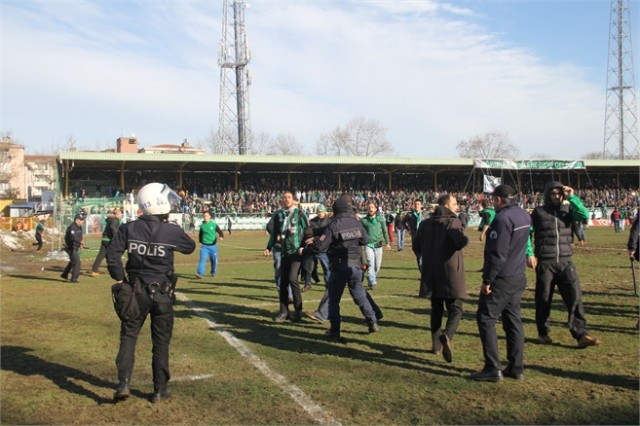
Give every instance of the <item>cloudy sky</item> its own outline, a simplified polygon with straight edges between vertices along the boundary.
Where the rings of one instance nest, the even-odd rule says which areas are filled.
[[[610,0],[558,0],[392,1],[254,0],[244,14],[251,56],[251,127],[254,133],[291,136],[313,155],[318,137],[358,116],[381,123],[397,157],[456,157],[456,143],[492,131],[504,132],[519,149],[521,158],[542,155],[559,159],[576,159],[589,152],[602,151],[610,10]],[[56,153],[73,137],[82,149],[113,149],[118,136],[136,134],[141,146],[183,142],[186,137],[194,146],[203,143],[218,127],[220,72],[217,64],[222,25],[222,1],[167,0],[163,1],[1,0],[1,92],[0,129],[26,146],[27,153]],[[631,0],[635,63],[640,62],[636,27],[640,24],[640,1]]]

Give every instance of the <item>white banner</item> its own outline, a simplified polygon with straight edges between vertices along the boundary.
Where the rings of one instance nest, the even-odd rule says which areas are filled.
[[[493,193],[496,187],[500,185],[501,183],[501,179],[500,177],[496,177],[489,175],[484,175],[484,192],[487,193]]]

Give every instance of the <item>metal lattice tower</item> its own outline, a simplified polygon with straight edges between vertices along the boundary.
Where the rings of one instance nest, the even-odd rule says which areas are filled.
[[[607,76],[607,85],[603,158],[639,158],[640,140],[639,140],[634,78],[633,58],[629,0],[611,0],[611,8],[609,38],[609,50]]]
[[[247,146],[251,144],[251,135],[249,115],[249,96],[250,76],[247,66],[250,60],[250,54],[247,44],[244,11],[248,6],[241,0],[223,0],[223,18],[222,35],[218,63],[220,67],[220,95],[218,136],[222,153],[237,153],[243,156],[247,151]]]

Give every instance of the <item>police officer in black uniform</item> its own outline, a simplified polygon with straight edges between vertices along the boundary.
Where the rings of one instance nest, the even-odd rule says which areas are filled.
[[[477,313],[477,323],[482,343],[485,362],[484,367],[481,371],[470,375],[471,380],[496,382],[502,380],[504,376],[516,379],[523,379],[524,330],[520,312],[520,300],[526,288],[525,268],[526,264],[526,251],[531,223],[531,216],[514,202],[515,191],[508,185],[499,185],[493,193],[494,203],[497,213],[488,230],[488,237],[484,251],[484,263],[480,296]],[[501,315],[506,337],[508,366],[503,372],[498,349],[498,341],[495,324]]]
[[[76,214],[74,218],[74,222],[67,227],[65,234],[65,250],[69,257],[69,261],[61,275],[64,280],[68,280],[68,275],[71,271],[70,283],[78,283],[78,278],[80,274],[81,263],[79,250],[84,247],[82,226],[85,220],[85,216],[81,214]]]
[[[151,314],[151,331],[153,347],[152,365],[154,389],[152,402],[156,403],[171,397],[167,384],[170,378],[169,365],[169,345],[171,339],[174,319],[173,308],[173,292],[175,283],[174,266],[174,251],[185,254],[190,254],[196,249],[196,243],[178,226],[166,221],[173,205],[177,205],[180,199],[168,186],[158,183],[151,183],[142,187],[138,194],[138,204],[144,214],[134,221],[121,226],[107,249],[107,265],[111,277],[118,282],[126,281],[133,285],[140,311],[139,317],[129,321],[122,321],[120,333],[120,347],[116,360],[119,384],[114,395],[116,401],[128,398],[130,394],[129,384],[134,365],[135,346],[139,332],[146,319],[147,315]],[[126,267],[126,276],[122,265],[121,256],[126,251],[128,255]]]
[[[335,339],[341,339],[340,330],[341,323],[340,310],[340,301],[344,290],[347,285],[354,301],[359,307],[366,319],[370,332],[378,331],[377,319],[374,309],[368,299],[362,283],[362,247],[368,243],[368,237],[364,228],[354,215],[351,196],[345,194],[339,197],[333,204],[333,219],[320,237],[315,239],[313,246],[301,249],[301,253],[305,251],[311,250],[315,253],[327,252],[331,270],[328,286],[329,296],[329,318],[331,325],[330,329],[327,333],[327,337]]]

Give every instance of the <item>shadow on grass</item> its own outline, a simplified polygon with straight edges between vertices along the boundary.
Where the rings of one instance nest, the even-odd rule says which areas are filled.
[[[63,280],[59,277],[55,278],[36,275],[13,274],[7,274],[7,278],[8,277],[25,280],[29,280],[50,281],[58,283],[67,281]]]
[[[598,374],[582,371],[569,371],[565,369],[548,367],[534,364],[527,364],[525,368],[537,371],[555,377],[559,377],[582,381],[597,384],[623,388],[637,391],[639,388],[639,383],[637,377],[624,376],[613,374]]]
[[[10,371],[24,376],[41,375],[50,380],[62,390],[92,399],[99,404],[114,404],[112,399],[103,397],[77,383],[79,380],[88,383],[93,386],[107,388],[112,391],[115,387],[114,384],[80,370],[67,366],[45,360],[29,353],[32,349],[19,346],[8,346],[4,345],[0,347],[1,355],[1,369],[5,371]],[[145,395],[137,395],[143,397]]]
[[[342,323],[342,335],[345,342],[338,342],[326,339],[323,333],[328,329],[326,324],[321,325],[304,319],[297,323],[288,322],[277,324],[271,321],[276,312],[259,308],[198,301],[192,303],[198,307],[199,311],[186,310],[175,313],[177,317],[188,318],[198,318],[203,317],[216,323],[211,329],[215,331],[228,330],[237,339],[262,346],[295,353],[308,353],[332,355],[375,363],[381,363],[391,366],[424,372],[440,376],[454,377],[472,372],[471,370],[448,365],[443,367],[441,361],[433,362],[411,354],[416,350],[373,341],[368,338],[369,334],[363,318],[345,317]],[[389,325],[385,320],[380,326],[385,327]],[[362,345],[369,349],[361,349]],[[349,299],[343,301],[349,304]]]

